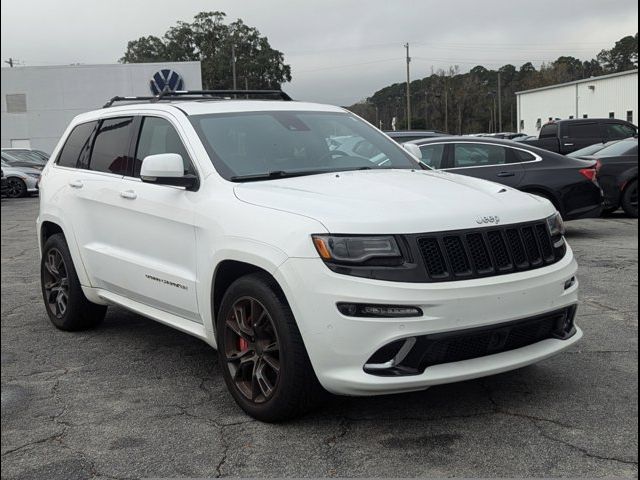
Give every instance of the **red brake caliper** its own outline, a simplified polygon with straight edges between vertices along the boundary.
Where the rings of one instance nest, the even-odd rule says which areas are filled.
[[[240,352],[244,352],[248,350],[249,348],[249,342],[245,339],[241,337],[239,337],[238,340],[238,349]]]

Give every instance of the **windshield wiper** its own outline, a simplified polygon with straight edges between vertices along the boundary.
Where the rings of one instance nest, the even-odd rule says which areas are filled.
[[[229,177],[229,180],[233,182],[242,182],[266,180],[288,178],[310,175],[313,175],[332,172],[334,170],[317,170],[295,171],[289,171],[277,170],[259,174],[243,175]]]
[[[311,175],[315,175],[327,173],[339,173],[351,171],[368,170],[372,170],[376,168],[369,166],[363,166],[361,167],[357,167],[338,169],[324,169],[295,171],[287,171],[279,170],[258,174],[233,176],[229,178],[230,181],[235,182],[243,182],[267,180],[287,178],[297,177]],[[380,169],[387,169],[385,168],[377,168]]]

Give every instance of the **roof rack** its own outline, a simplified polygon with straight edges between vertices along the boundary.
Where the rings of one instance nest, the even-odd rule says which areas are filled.
[[[114,103],[119,102],[147,101],[152,103],[164,100],[168,100],[178,98],[181,100],[222,100],[234,98],[241,96],[249,97],[250,96],[275,97],[279,100],[286,101],[292,101],[291,97],[281,90],[190,90],[180,90],[178,91],[164,91],[157,95],[153,96],[116,96],[112,98],[104,104],[103,108],[111,107]]]

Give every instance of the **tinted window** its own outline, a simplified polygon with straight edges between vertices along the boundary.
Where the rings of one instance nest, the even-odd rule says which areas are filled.
[[[133,117],[123,117],[103,120],[95,137],[89,168],[91,170],[122,175],[127,173],[129,154],[129,146],[131,129],[133,122]]]
[[[516,149],[512,149],[512,151],[514,155],[517,162],[528,162],[536,160],[536,157],[532,153],[521,150]]]
[[[478,144],[456,144],[454,148],[454,167],[474,167],[500,165],[507,163],[506,149],[502,146]]]
[[[578,139],[581,138],[602,138],[601,124],[595,123],[589,123],[567,124],[564,134],[564,138]]]
[[[80,166],[86,165],[91,149],[91,141],[92,135],[98,122],[89,122],[91,123],[80,124],[73,129],[63,147],[58,157],[57,162],[58,165],[68,167],[74,167],[78,166],[78,160],[80,160]]]
[[[543,126],[540,132],[539,138],[554,138],[558,136],[558,125],[556,124],[550,124]]]
[[[421,153],[421,158],[424,163],[436,169],[440,169],[442,165],[442,159],[445,146],[444,144],[439,144],[435,145],[426,145],[420,147]]]
[[[605,125],[607,137],[611,139],[622,139],[634,136],[636,133],[635,129],[623,124],[618,124],[612,123]]]
[[[144,117],[136,151],[134,167],[134,176],[139,177],[142,162],[146,156],[165,153],[172,153],[181,155],[184,165],[184,174],[195,174],[195,171],[191,163],[187,152],[176,130],[167,120],[156,117]]]

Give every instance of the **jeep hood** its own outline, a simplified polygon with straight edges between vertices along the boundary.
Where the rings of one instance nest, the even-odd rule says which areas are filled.
[[[234,187],[238,199],[247,203],[309,217],[321,222],[330,233],[365,233],[382,234],[415,233],[464,229],[478,227],[482,217],[499,217],[500,224],[510,224],[542,219],[556,211],[548,201],[495,183],[443,172],[399,170],[369,170],[304,176],[294,178],[242,183]]]

